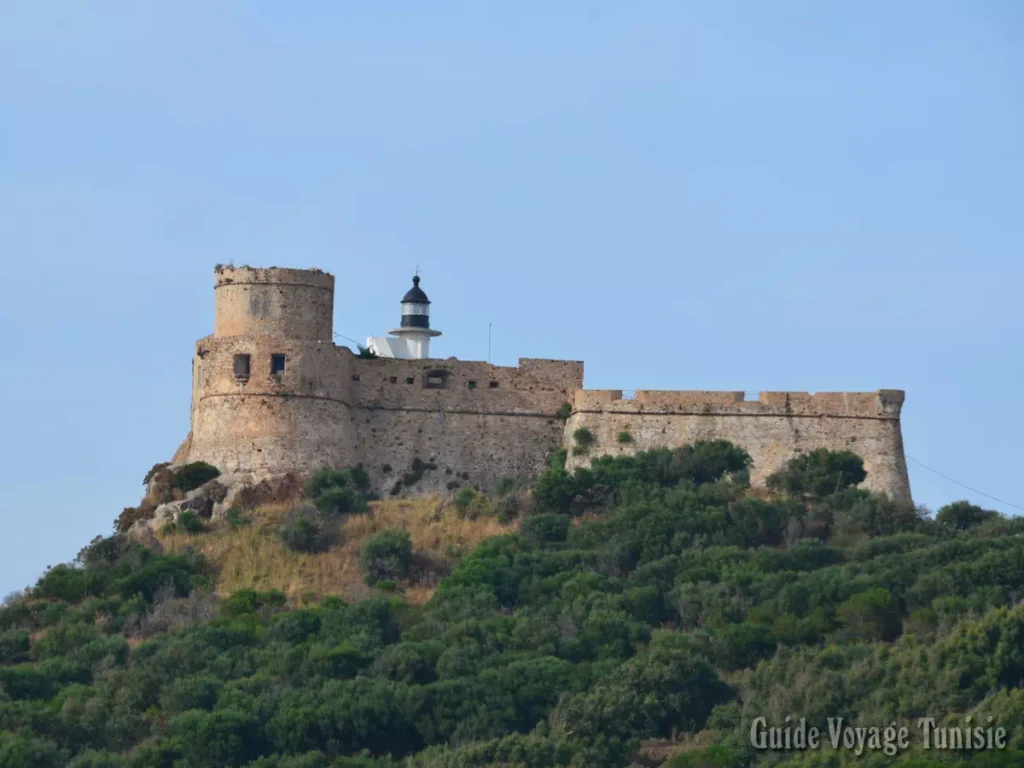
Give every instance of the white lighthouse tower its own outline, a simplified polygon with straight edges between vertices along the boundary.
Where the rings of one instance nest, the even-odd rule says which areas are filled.
[[[413,286],[401,300],[401,327],[389,331],[389,336],[367,338],[367,348],[379,356],[406,359],[429,359],[429,344],[432,337],[441,336],[441,331],[430,329],[429,316],[430,301],[424,291],[419,287],[420,278],[417,274],[413,279]]]

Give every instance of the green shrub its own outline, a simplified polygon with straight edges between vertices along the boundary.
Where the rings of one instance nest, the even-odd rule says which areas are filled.
[[[36,585],[35,595],[41,598],[47,598],[72,602],[76,602],[88,596],[102,595],[110,581],[101,574],[89,569],[77,568],[71,565],[61,564],[47,570]]]
[[[575,443],[575,447],[585,452],[595,443],[595,438],[591,430],[585,427],[580,427],[573,432],[573,436]]]
[[[785,468],[767,477],[766,485],[769,489],[795,497],[821,498],[839,492],[863,482],[867,475],[864,469],[862,459],[851,451],[830,451],[826,449],[819,449],[812,452],[800,455],[788,461]]]
[[[293,513],[292,518],[285,523],[281,530],[280,536],[286,547],[292,550],[307,553],[318,553],[326,551],[329,547],[332,538],[324,521],[317,514],[307,509],[303,509]]]
[[[198,676],[190,675],[176,678],[165,685],[160,695],[160,701],[164,710],[171,714],[176,714],[193,709],[212,710],[216,702],[218,694],[223,685],[220,681],[209,675]]]
[[[371,479],[369,473],[361,466],[349,468],[349,478],[351,483],[354,488],[362,493],[368,492],[371,486]]]
[[[326,490],[313,500],[314,505],[325,515],[341,515],[364,512],[369,508],[366,499],[358,491],[347,488],[336,487]]]
[[[370,487],[370,479],[368,473],[360,467],[339,470],[325,467],[313,474],[305,486],[305,494],[322,514],[329,517],[364,512],[369,508],[365,492]]]
[[[937,612],[930,607],[916,609],[912,612],[904,622],[904,632],[915,635],[926,636],[935,632],[938,628],[939,620]]]
[[[412,547],[409,532],[399,529],[389,529],[380,532],[369,538],[359,550],[359,563],[365,575],[366,584],[372,585],[380,581],[402,578],[408,575],[412,557]]]
[[[519,500],[514,496],[506,496],[498,501],[496,516],[498,521],[503,524],[507,524],[515,520],[519,513]]]
[[[324,467],[313,474],[307,482],[304,491],[306,497],[312,499],[316,498],[326,491],[335,488],[345,488],[349,486],[350,474],[345,470],[341,470]]]
[[[574,500],[580,492],[574,477],[562,467],[552,467],[542,474],[534,484],[532,492],[534,502],[540,510],[564,513],[568,513]]]
[[[571,523],[567,515],[550,513],[532,515],[524,518],[521,525],[521,533],[527,540],[537,544],[565,542]]]
[[[665,648],[652,645],[650,649],[626,661],[603,681],[586,692],[561,698],[550,717],[553,732],[571,734],[576,738],[589,741],[618,738],[624,741],[641,738],[666,738],[676,729],[699,731],[712,708],[727,699],[729,692],[712,666],[703,658],[684,648]]]
[[[505,475],[500,477],[499,477],[495,485],[495,495],[500,498],[504,497],[513,491],[514,491],[517,485],[517,479],[514,477]]]
[[[220,471],[215,467],[205,462],[200,461],[186,464],[174,470],[170,481],[171,487],[187,493],[201,486],[220,475]]]
[[[356,467],[340,470],[326,467],[319,470],[311,476],[305,487],[306,498],[315,499],[330,490],[338,488],[351,489],[360,493],[364,493],[369,490],[371,483],[369,475],[363,467]]]
[[[13,629],[0,633],[0,665],[7,664],[15,664],[27,660],[30,647],[30,637],[28,632]]]
[[[203,522],[193,510],[184,510],[178,515],[177,525],[188,534],[197,534],[205,531],[205,526]]]
[[[225,520],[231,528],[237,528],[251,524],[252,520],[244,514],[240,508],[236,507],[230,507],[225,514]]]
[[[578,468],[571,474],[564,469],[564,451],[555,453],[548,469],[535,482],[532,489],[534,501],[539,510],[566,513],[579,511],[589,506],[604,507],[628,497],[645,497],[662,493],[662,489],[673,488],[685,482],[703,486],[730,477],[734,480],[733,494],[737,488],[745,487],[751,458],[745,451],[726,441],[699,441],[674,449],[657,449],[639,452],[633,455],[605,456],[595,457],[588,468]]]
[[[478,494],[474,489],[468,488],[462,488],[455,497],[454,502],[454,506],[461,515],[465,515],[476,500]]]
[[[618,433],[617,439],[618,443],[623,444],[628,444],[634,442],[631,434],[628,430],[623,430]]]
[[[268,616],[285,609],[287,601],[286,595],[278,591],[259,592],[254,590],[239,590],[223,601],[220,607],[221,614],[228,618],[235,618],[246,615],[259,613]]]
[[[90,543],[79,552],[75,561],[87,567],[108,566],[117,562],[120,558],[130,547],[130,542],[125,535],[116,535],[108,537],[96,536]]]
[[[67,765],[67,753],[51,741],[37,738],[28,733],[9,733],[5,730],[0,731],[0,768],[57,768]]]
[[[754,666],[760,659],[768,657],[776,651],[776,640],[770,629],[764,626],[747,622],[738,624],[728,624],[716,631],[712,645],[713,656],[716,663],[721,669],[736,670]]]
[[[922,530],[926,522],[924,517],[912,503],[895,501],[882,494],[872,493],[859,488],[848,488],[817,504],[815,515],[833,519],[835,532],[839,534],[879,537]]]
[[[565,421],[571,416],[572,411],[572,407],[570,403],[566,402],[561,404],[555,413],[555,418]]]

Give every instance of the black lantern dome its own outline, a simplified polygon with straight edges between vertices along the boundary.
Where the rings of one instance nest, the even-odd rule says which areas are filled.
[[[430,302],[424,291],[419,286],[420,278],[417,274],[413,279],[413,287],[406,293],[401,302],[402,311],[401,328],[416,328],[429,329],[429,306]]]
[[[423,290],[419,286],[420,278],[418,275],[413,277],[413,286],[405,295],[402,300],[402,304],[409,303],[415,303],[430,304],[429,299]]]

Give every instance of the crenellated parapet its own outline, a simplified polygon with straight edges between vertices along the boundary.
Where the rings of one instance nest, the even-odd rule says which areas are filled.
[[[584,427],[596,438],[588,453],[570,453],[569,468],[586,465],[593,456],[631,454],[641,450],[678,446],[699,440],[726,439],[745,449],[753,456],[752,482],[758,486],[794,456],[821,448],[854,451],[863,458],[868,475],[865,487],[908,501],[910,492],[899,420],[905,393],[896,389],[864,393],[761,392],[756,399],[748,399],[744,392],[676,391],[638,390],[629,398],[620,390],[579,390],[574,396],[572,414],[566,426],[563,445],[573,449],[575,431]]]
[[[905,393],[898,390],[883,390],[867,393],[855,393],[761,392],[756,400],[749,400],[743,391],[693,391],[637,390],[632,397],[623,397],[623,390],[578,390],[573,401],[573,412],[657,413],[702,415],[710,413],[744,415],[825,416],[840,416],[854,418],[899,419]]]

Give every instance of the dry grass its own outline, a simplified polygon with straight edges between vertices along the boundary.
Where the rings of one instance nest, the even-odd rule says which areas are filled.
[[[419,499],[373,502],[370,513],[350,516],[342,525],[338,542],[323,554],[304,554],[286,549],[277,534],[288,507],[267,506],[248,513],[253,524],[233,529],[226,526],[196,535],[179,533],[159,535],[161,542],[168,551],[179,551],[188,545],[207,555],[216,570],[216,593],[224,597],[240,589],[279,590],[298,603],[328,595],[336,595],[347,601],[367,598],[380,592],[365,585],[358,563],[358,551],[367,538],[384,529],[399,528],[409,531],[415,554],[425,570],[414,582],[399,584],[403,598],[414,604],[425,603],[433,593],[437,577],[447,571],[460,556],[488,537],[513,532],[515,525],[503,525],[493,518],[462,519],[452,506],[437,498],[425,497]]]

